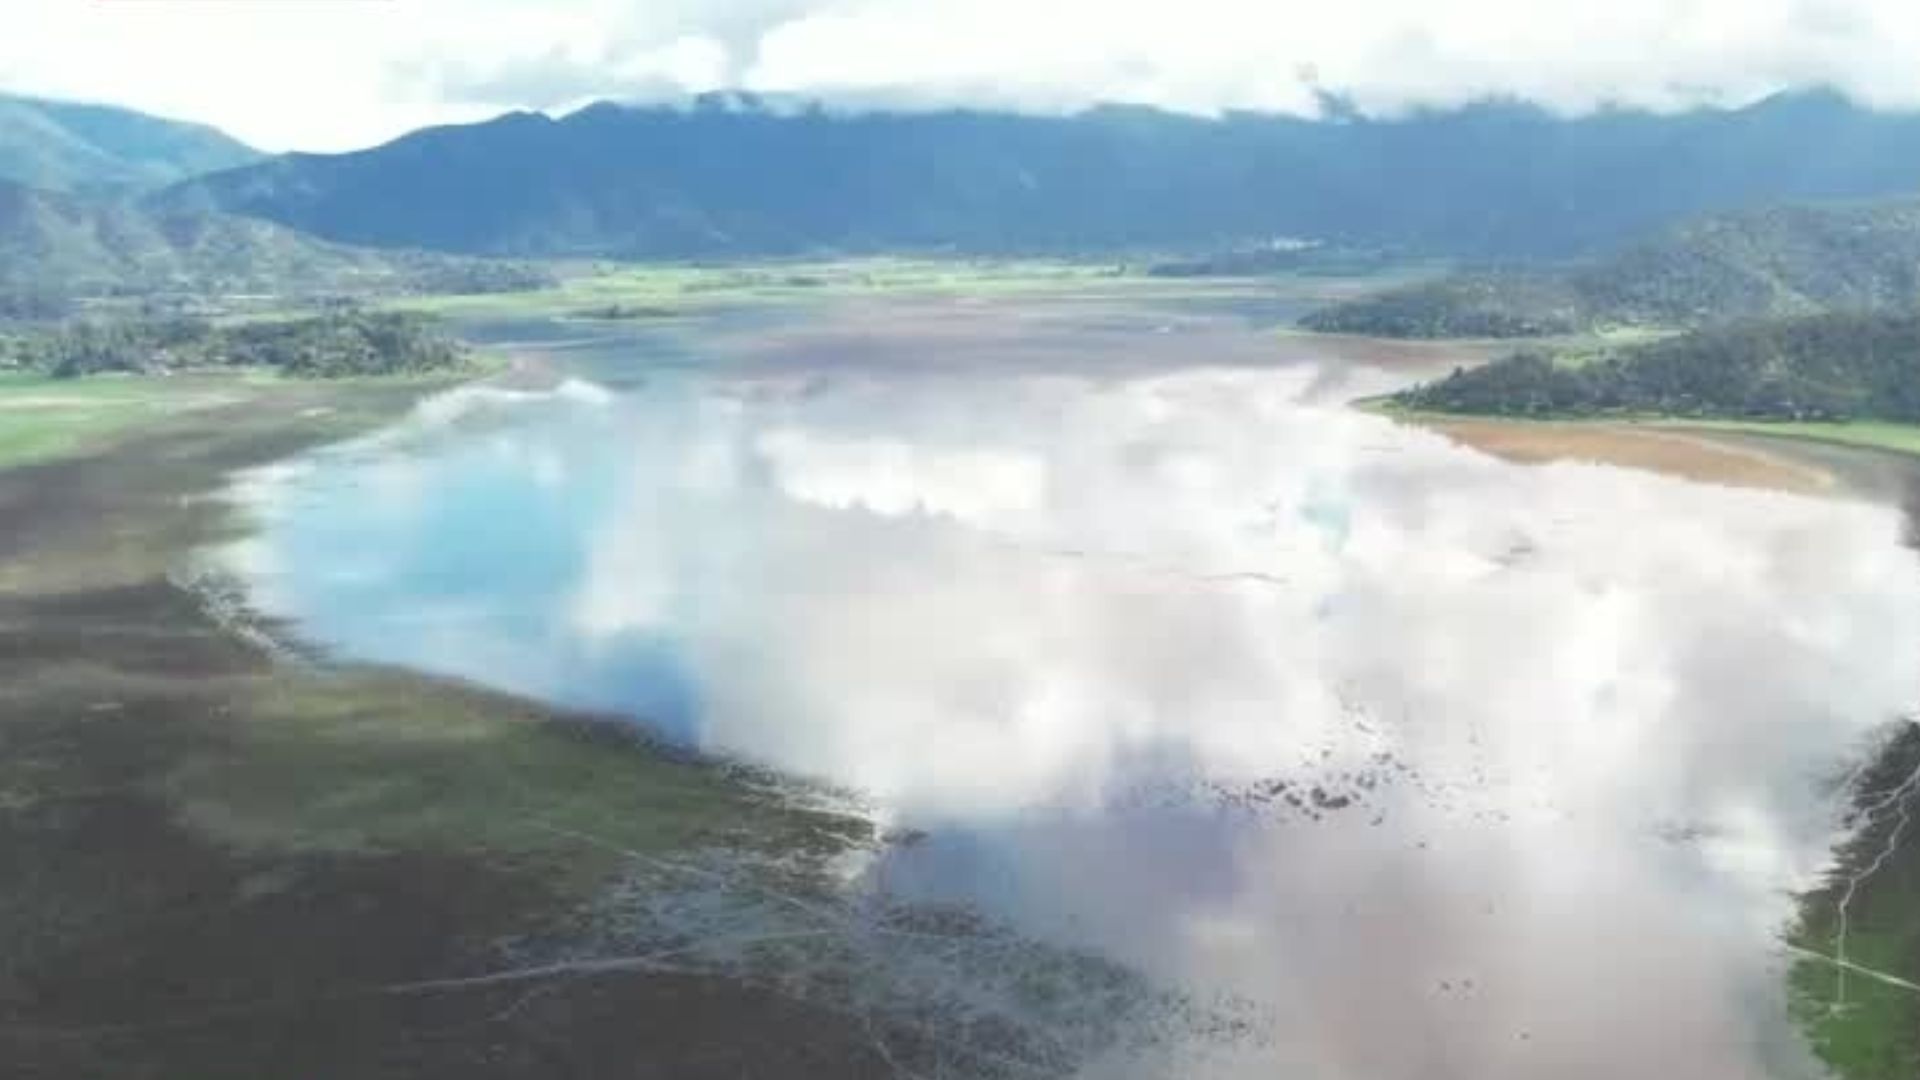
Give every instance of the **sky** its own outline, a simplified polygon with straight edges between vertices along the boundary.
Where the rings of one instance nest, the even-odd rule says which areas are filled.
[[[661,100],[724,87],[792,94],[842,103],[914,106],[961,103],[1057,112],[1105,100],[1144,103],[1203,113],[1234,107],[1311,114],[1326,91],[1347,96],[1371,114],[1509,95],[1572,113],[1614,103],[1668,109],[1700,104],[1741,104],[1786,88],[1829,83],[1874,106],[1920,106],[1920,5],[1908,0],[752,0],[6,0],[7,33],[0,40],[0,90],[114,103],[213,124],[264,149],[340,150],[374,144],[427,124],[475,120],[517,107],[562,111],[594,99]]]

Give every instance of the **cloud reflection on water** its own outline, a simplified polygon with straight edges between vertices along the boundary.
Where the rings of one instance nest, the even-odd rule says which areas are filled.
[[[874,884],[900,897],[974,901],[1034,932],[1099,949],[1165,979],[1247,996],[1272,1017],[1271,1039],[1205,1063],[1133,1062],[1136,1069],[1346,1077],[1752,1077],[1785,1054],[1766,943],[1787,912],[1782,897],[1822,861],[1830,822],[1821,784],[1868,730],[1912,704],[1920,678],[1920,574],[1890,510],[1703,486],[1595,467],[1512,468],[1380,419],[1303,401],[1317,373],[1298,368],[1088,380],[1069,377],[769,378],[659,384],[611,401],[582,394],[448,407],[402,433],[257,481],[250,497],[265,526],[249,550],[260,603],[347,654],[408,663],[583,705],[641,712],[685,740],[854,788],[930,838],[879,863]]]

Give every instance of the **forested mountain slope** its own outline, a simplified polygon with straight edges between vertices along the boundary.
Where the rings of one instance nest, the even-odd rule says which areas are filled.
[[[1745,318],[1837,311],[1903,311],[1920,306],[1920,198],[1876,202],[1787,206],[1706,216],[1599,259],[1559,270],[1451,276],[1362,297],[1308,316],[1305,324],[1319,330],[1410,337],[1514,336],[1559,333],[1611,325],[1692,326]]]
[[[215,213],[148,210],[123,203],[43,191],[0,180],[0,316],[44,314],[75,297],[177,293],[208,294],[264,293],[320,295],[402,291],[484,291],[537,285],[547,280],[544,272],[516,265],[430,253],[358,249],[320,241],[268,222]]]
[[[150,189],[204,173],[246,164],[261,159],[261,153],[206,125],[165,119],[123,108],[0,94],[0,178],[52,190],[70,191]]]
[[[1597,249],[1700,212],[1819,198],[1852,198],[1920,191],[1920,114],[1871,112],[1828,93],[1777,97],[1746,109],[1661,115],[1623,110],[1567,119],[1524,104],[1496,103],[1375,120],[1346,115],[1325,121],[1245,113],[1206,118],[1115,106],[1062,117],[967,111],[856,114],[769,108],[752,99],[709,97],[688,108],[597,105],[561,119],[518,113],[480,124],[424,130],[372,150],[342,155],[291,155],[198,179],[165,192],[164,201],[254,215],[345,242],[478,253],[669,256],[924,248],[976,251],[1212,248],[1287,236],[1471,257],[1564,255]]]

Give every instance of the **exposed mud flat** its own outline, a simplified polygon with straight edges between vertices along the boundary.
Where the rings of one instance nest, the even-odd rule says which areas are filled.
[[[1421,417],[1417,423],[1474,448],[1512,462],[1530,465],[1557,461],[1611,465],[1638,469],[1703,483],[1808,494],[1828,492],[1837,485],[1833,475],[1782,455],[1703,436],[1622,424]]]

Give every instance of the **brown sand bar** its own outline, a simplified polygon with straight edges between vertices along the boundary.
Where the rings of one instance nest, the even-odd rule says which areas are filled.
[[[1596,463],[1645,470],[1699,482],[1801,493],[1819,493],[1831,490],[1837,481],[1826,471],[1748,446],[1722,442],[1706,436],[1620,423],[1421,417],[1411,421],[1471,447],[1512,462],[1530,464],[1563,461]]]

